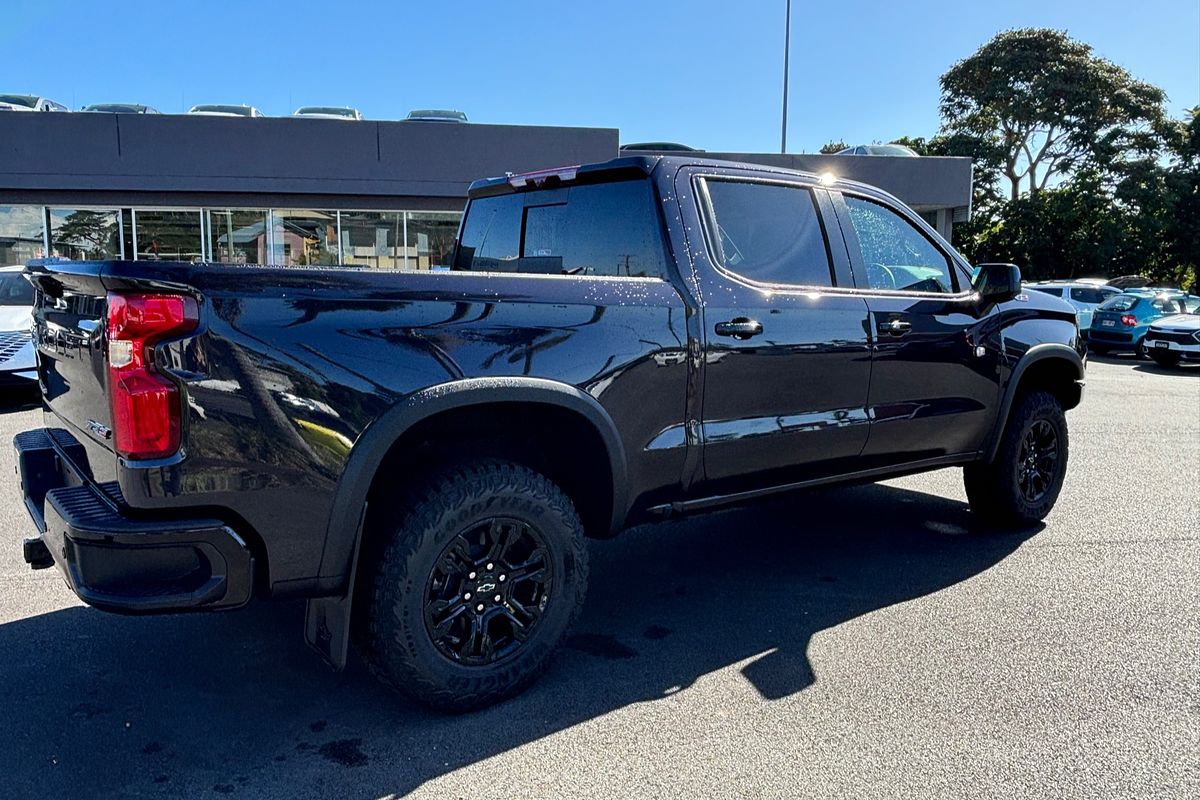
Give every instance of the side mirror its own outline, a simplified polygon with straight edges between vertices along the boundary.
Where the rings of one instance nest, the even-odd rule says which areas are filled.
[[[991,303],[1005,302],[1016,297],[1021,291],[1022,281],[1020,269],[1016,265],[1004,263],[979,264],[978,271],[973,282],[973,289],[979,294],[981,301]]]

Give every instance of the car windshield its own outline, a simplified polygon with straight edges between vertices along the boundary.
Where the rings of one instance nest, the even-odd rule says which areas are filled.
[[[27,280],[22,272],[0,273],[0,306],[32,306],[34,301],[34,292],[32,284]]]
[[[302,115],[317,114],[350,117],[354,117],[355,113],[352,109],[333,107],[303,107],[297,110],[296,115]]]
[[[12,95],[0,95],[0,103],[31,108],[36,107],[37,102],[37,98],[32,96]]]
[[[890,144],[874,145],[868,146],[868,152],[874,155],[904,156],[910,157],[918,155],[912,149],[904,145]]]
[[[141,113],[143,107],[138,105],[130,104],[95,104],[84,107],[84,111],[95,112],[120,113]]]
[[[1119,295],[1108,300],[1099,306],[1099,310],[1106,311],[1110,311],[1123,312],[1133,310],[1139,303],[1141,298],[1130,295]]]
[[[192,112],[215,112],[233,114],[247,116],[251,116],[251,110],[249,107],[236,105],[197,105],[192,108]]]

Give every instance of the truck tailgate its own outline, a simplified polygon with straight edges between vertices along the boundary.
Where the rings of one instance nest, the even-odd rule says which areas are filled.
[[[36,262],[29,267],[29,275],[37,290],[34,306],[34,339],[38,354],[38,378],[47,412],[45,424],[50,428],[65,428],[86,447],[89,464],[80,466],[85,474],[93,472],[98,481],[110,480],[115,467],[104,347],[107,310],[107,295],[99,262]]]

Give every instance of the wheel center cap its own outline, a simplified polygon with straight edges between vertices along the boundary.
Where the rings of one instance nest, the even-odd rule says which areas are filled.
[[[475,590],[479,593],[485,593],[493,591],[496,587],[496,583],[490,581],[486,581],[478,584]]]

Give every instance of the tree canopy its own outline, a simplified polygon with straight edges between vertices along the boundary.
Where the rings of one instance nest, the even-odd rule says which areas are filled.
[[[989,139],[1001,152],[1000,172],[1009,183],[1009,200],[1017,200],[1024,185],[1031,193],[1047,188],[1056,179],[1085,167],[1104,167],[1133,153],[1153,151],[1164,119],[1164,94],[1160,88],[1135,79],[1123,68],[1094,54],[1090,45],[1070,39],[1065,32],[1037,27],[1001,32],[972,55],[952,66],[941,78],[944,133]]]

